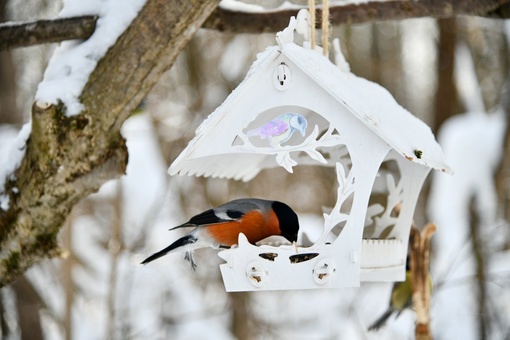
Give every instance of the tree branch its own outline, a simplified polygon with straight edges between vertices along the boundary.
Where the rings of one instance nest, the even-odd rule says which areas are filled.
[[[442,18],[454,17],[458,15],[470,15],[494,18],[510,18],[510,0],[452,0],[448,1],[426,0],[415,1],[403,0],[377,1],[359,4],[335,5],[330,6],[330,21],[332,25],[351,24],[359,24],[377,21],[399,20],[411,18],[427,17]],[[13,48],[74,39],[87,39],[94,32],[97,16],[85,16],[73,18],[40,21],[20,24],[0,25],[0,51]],[[233,11],[224,8],[218,7],[203,24],[203,28],[239,33],[251,33],[276,32],[285,28],[288,24],[290,16],[297,16],[298,9],[282,9],[268,10],[261,12],[251,12]],[[321,22],[321,9],[317,8],[317,23]]]
[[[25,155],[20,167],[15,173],[15,179],[9,179],[3,191],[10,199],[9,210],[0,210],[0,286],[7,284],[33,264],[47,257],[60,255],[56,237],[72,207],[82,198],[98,190],[103,183],[124,174],[127,162],[127,152],[124,140],[120,134],[120,127],[165,71],[172,65],[179,54],[217,5],[220,0],[148,0],[131,24],[96,66],[80,96],[84,109],[78,116],[66,117],[64,105],[50,105],[35,102],[32,112],[32,133],[26,145]]]
[[[66,18],[51,20],[43,20],[32,22],[17,24],[6,24],[0,25],[0,51],[19,47],[23,47],[46,43],[52,43],[75,39],[87,39],[92,35],[96,27],[98,16],[84,16],[80,17]]]
[[[496,18],[504,15],[508,18],[508,6],[509,0],[452,0],[448,1],[426,0],[414,1],[402,0],[396,1],[377,1],[358,4],[351,4],[345,5],[337,4],[330,6],[329,14],[331,25],[350,24],[359,24],[378,21],[400,20],[410,18],[429,17],[440,18],[453,17],[459,15],[465,15],[486,16]],[[224,9],[219,6],[212,14],[204,24],[204,28],[241,33],[275,32],[284,29],[288,24],[290,16],[296,16],[299,9],[291,9],[267,11],[261,13],[232,11]],[[317,23],[322,22],[321,9],[317,7]],[[507,8],[506,12],[503,7]]]

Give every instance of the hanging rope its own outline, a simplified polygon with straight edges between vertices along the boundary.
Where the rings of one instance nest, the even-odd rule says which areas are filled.
[[[316,14],[315,5],[315,0],[309,0],[308,3],[309,3],[310,23],[310,34],[311,50],[315,49],[316,44],[315,37],[315,24],[316,26],[315,19]]]
[[[330,56],[329,55],[329,4],[328,0],[323,0],[322,9],[322,35],[323,55],[326,57]]]
[[[322,29],[322,40],[323,52],[324,56],[328,57],[329,55],[329,4],[329,0],[322,0],[322,24],[321,22]],[[308,3],[309,7],[310,19],[310,38],[311,48],[315,50],[316,44],[315,28],[316,24],[316,15],[315,0],[309,0]]]

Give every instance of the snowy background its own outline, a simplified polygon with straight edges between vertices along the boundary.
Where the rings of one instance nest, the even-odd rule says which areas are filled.
[[[392,284],[370,283],[358,288],[304,291],[246,293],[225,294],[218,267],[221,262],[213,249],[197,251],[198,270],[192,273],[182,254],[172,254],[146,266],[138,265],[146,256],[166,246],[181,235],[179,231],[168,232],[169,228],[185,221],[192,215],[237,197],[264,197],[285,201],[297,211],[303,228],[319,228],[322,223],[321,206],[332,206],[335,199],[334,173],[310,167],[298,169],[291,177],[282,169],[264,171],[249,183],[210,179],[167,176],[167,168],[194,135],[194,131],[204,118],[216,108],[245,76],[257,53],[274,44],[274,34],[250,35],[203,31],[199,32],[133,116],[123,125],[122,134],[127,140],[129,159],[126,177],[110,182],[76,206],[62,231],[61,242],[69,254],[68,259],[47,261],[30,269],[23,278],[0,291],[3,338],[14,339],[20,338],[19,308],[34,308],[46,339],[232,339],[236,338],[271,339],[405,339],[414,337],[414,314],[407,310],[378,332],[367,332],[367,328],[387,307]],[[432,272],[435,288],[432,300],[432,332],[437,339],[480,339],[482,331],[491,340],[510,337],[510,236],[508,226],[509,169],[505,169],[506,114],[500,103],[502,85],[508,76],[510,23],[477,18],[459,18],[456,23],[458,32],[455,53],[454,83],[458,93],[453,117],[440,127],[437,136],[455,176],[434,173],[428,180],[415,216],[416,225],[422,226],[429,221],[437,223],[438,231],[434,237]],[[436,118],[434,104],[440,71],[438,48],[441,32],[436,19],[414,19],[395,22],[334,28],[331,36],[338,37],[353,73],[383,84],[404,107],[432,126]],[[52,102],[62,83],[69,89],[79,88],[84,72],[60,79],[58,62],[63,60],[74,69],[83,62],[79,60],[80,49],[99,51],[97,37],[85,44],[66,43],[57,49],[55,60],[49,61],[55,46],[51,45],[15,50],[9,55],[14,62],[17,122],[4,125],[5,106],[0,105],[0,183],[19,140],[18,132],[29,117],[33,98]],[[61,8],[57,1],[44,5],[35,1],[9,0],[6,20],[21,21],[57,17]],[[69,6],[61,15],[97,12],[113,18],[103,26],[112,31],[122,16],[133,15],[142,1],[130,1],[121,12],[112,0],[107,7],[100,1],[91,2],[88,8]],[[21,305],[27,285],[33,288],[36,297],[28,307]],[[80,107],[70,93],[71,114]],[[478,231],[474,238],[471,230],[474,224]]]

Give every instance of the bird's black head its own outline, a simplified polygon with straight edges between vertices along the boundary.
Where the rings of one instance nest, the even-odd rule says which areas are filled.
[[[281,235],[291,242],[296,242],[297,240],[299,228],[299,223],[298,218],[296,214],[289,206],[281,202],[275,201],[272,203],[272,207],[279,221],[279,225],[281,233]]]

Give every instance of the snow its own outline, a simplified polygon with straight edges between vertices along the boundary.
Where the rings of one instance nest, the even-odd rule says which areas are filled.
[[[349,63],[346,61],[345,57],[341,51],[339,39],[335,38],[333,41],[333,46],[335,53],[335,63],[338,68],[343,72],[349,72],[351,71]]]
[[[464,43],[458,43],[455,50],[454,75],[455,83],[458,89],[459,95],[465,108],[470,112],[481,112],[485,111],[485,107],[481,90],[476,74],[475,66],[468,46]]]
[[[26,22],[16,21],[7,21],[9,22],[4,22],[0,23],[0,28],[16,26],[23,25],[21,24],[26,24]]]
[[[219,7],[225,10],[227,10],[235,12],[258,13],[263,12],[266,10],[261,6],[250,4],[245,3],[241,1],[231,0],[222,0],[219,5]]]
[[[222,74],[227,80],[232,81],[240,74],[242,74],[242,69],[244,66],[242,62],[233,63],[229,56],[234,55],[241,60],[247,60],[251,58],[249,44],[250,46],[250,41],[239,35],[233,37],[231,41],[224,47],[225,51],[222,58],[220,60],[219,68]]]
[[[294,10],[302,9],[304,7],[301,5],[295,4],[291,2],[287,1],[283,1],[278,8],[278,9],[283,10],[295,9]]]
[[[98,0],[85,1],[77,0],[66,0],[59,16],[66,17],[84,15],[99,15],[96,29],[91,37],[84,42],[70,41],[63,42],[55,51],[45,72],[43,81],[39,84],[35,99],[47,103],[57,104],[60,99],[66,107],[66,114],[70,116],[78,114],[83,110],[83,105],[79,102],[79,97],[90,75],[95,68],[97,63],[125,30],[145,3],[145,0],[110,0],[106,1]]]
[[[221,0],[219,7],[225,10],[234,12],[251,13],[266,13],[277,12],[283,10],[294,10],[307,9],[309,6],[305,6],[286,1],[282,2],[278,7],[274,8],[265,8],[261,6],[252,4],[248,4],[241,1],[235,0]],[[350,5],[357,5],[366,3],[371,2],[386,1],[388,0],[346,0],[342,1],[332,1],[328,4],[330,8],[334,7],[338,7]],[[321,8],[321,6],[317,5],[316,8]]]
[[[430,18],[424,18],[422,19],[410,19],[404,20],[399,23],[399,32],[401,32],[401,58],[403,74],[401,76],[402,90],[405,95],[406,100],[414,115],[423,120],[430,125],[433,124],[433,116],[429,113],[434,112],[434,92],[437,86],[437,80],[434,71],[423,72],[423,70],[433,70],[437,69],[438,56],[436,51],[437,47],[438,35],[437,20]]]
[[[449,339],[457,338],[468,339],[476,339],[477,329],[476,289],[468,278],[475,276],[473,252],[470,243],[470,211],[471,199],[474,198],[476,212],[479,215],[482,235],[491,235],[488,239],[494,239],[494,235],[500,232],[495,227],[497,223],[497,194],[493,176],[501,156],[506,125],[505,114],[501,111],[492,114],[475,112],[454,116],[445,122],[439,133],[439,139],[449,163],[457,170],[454,176],[449,176],[439,173],[435,174],[428,202],[429,214],[438,227],[438,231],[434,237],[434,260],[431,267],[432,277],[443,282],[445,287],[436,291],[431,312],[433,316],[432,329],[440,330],[442,337]],[[453,284],[454,289],[448,288],[448,282],[463,282],[462,286]]]
[[[15,170],[18,168],[25,153],[25,144],[31,133],[31,122],[24,124],[20,131],[18,133],[13,127],[7,126],[0,126],[0,209],[7,211],[9,208],[9,196],[3,191],[5,186],[6,180],[12,176]]]
[[[450,177],[438,175],[433,185],[429,202],[429,206],[432,217],[446,225],[458,225],[460,220],[466,220],[465,210],[472,196],[484,198],[477,202],[483,206],[483,210],[487,211],[493,219],[496,213],[497,198],[493,181],[492,175],[499,162],[501,156],[506,125],[505,114],[501,111],[491,114],[473,112],[455,116],[447,121],[440,130],[439,139],[444,150],[445,155],[456,170],[455,176]],[[451,248],[453,240],[464,239],[458,236],[459,231],[455,231],[456,237],[450,238],[446,241]]]

